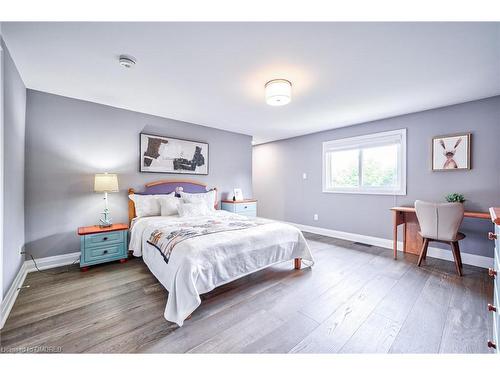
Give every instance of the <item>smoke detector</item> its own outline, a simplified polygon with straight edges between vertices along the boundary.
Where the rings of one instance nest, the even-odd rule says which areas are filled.
[[[136,60],[134,57],[127,55],[120,55],[119,60],[119,64],[124,67],[127,68],[131,68],[136,65]]]

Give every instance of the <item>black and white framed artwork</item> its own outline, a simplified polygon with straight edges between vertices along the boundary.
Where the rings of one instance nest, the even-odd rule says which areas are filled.
[[[208,175],[209,155],[209,147],[208,143],[180,139],[149,134],[140,133],[140,172],[172,173],[179,174],[187,174]]]

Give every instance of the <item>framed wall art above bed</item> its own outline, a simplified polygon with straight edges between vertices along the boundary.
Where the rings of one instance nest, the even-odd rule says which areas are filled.
[[[165,173],[185,174],[208,175],[209,167],[209,144],[202,142],[186,140],[143,133],[140,133],[140,172]]]

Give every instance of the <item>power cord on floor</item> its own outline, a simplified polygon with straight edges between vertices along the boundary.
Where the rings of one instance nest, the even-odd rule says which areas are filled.
[[[77,259],[72,263],[66,266],[66,269],[63,270],[59,272],[50,272],[43,270],[41,270],[39,269],[35,259],[32,254],[23,251],[21,254],[26,254],[30,257],[34,264],[36,271],[42,273],[42,274],[51,275],[53,276],[69,272],[70,271],[70,267],[75,264],[80,260],[78,259]]]

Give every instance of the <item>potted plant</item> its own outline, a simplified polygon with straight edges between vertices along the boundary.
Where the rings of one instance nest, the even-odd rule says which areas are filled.
[[[465,199],[463,194],[455,193],[451,193],[447,195],[446,195],[445,199],[447,202],[454,203],[452,202],[464,203],[466,199]]]

